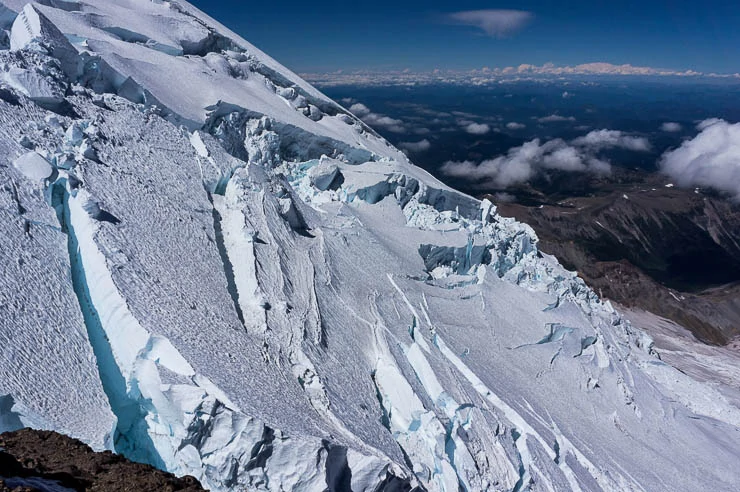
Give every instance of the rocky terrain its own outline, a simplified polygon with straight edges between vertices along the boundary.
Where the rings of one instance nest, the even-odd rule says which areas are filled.
[[[148,465],[134,463],[109,451],[95,452],[88,446],[80,441],[52,431],[40,431],[29,429],[23,429],[18,431],[0,434],[0,492],[123,492],[130,491],[193,492],[204,491],[196,479],[189,476],[179,478]]]
[[[629,307],[640,308],[670,319],[692,331],[702,341],[714,344],[726,344],[740,333],[740,206],[727,199],[701,190],[686,190],[666,185],[665,178],[631,174],[631,180],[623,184],[604,183],[587,195],[568,198],[555,196],[550,199],[541,196],[527,204],[500,203],[502,213],[526,222],[537,232],[542,250],[558,257],[565,267],[575,270],[602,295]]]

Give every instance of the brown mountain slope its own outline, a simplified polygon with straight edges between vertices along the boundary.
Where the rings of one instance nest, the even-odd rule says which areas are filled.
[[[604,296],[628,306],[647,310],[681,324],[706,343],[723,344],[740,333],[740,206],[720,197],[658,185],[643,184],[620,186],[599,195],[566,199],[556,203],[531,206],[508,203],[498,204],[501,212],[530,224],[540,237],[542,250],[556,256],[567,267],[578,271],[580,275]]]

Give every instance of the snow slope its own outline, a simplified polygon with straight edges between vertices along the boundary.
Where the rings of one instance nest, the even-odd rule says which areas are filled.
[[[0,265],[0,431],[27,425],[58,430],[181,475],[192,474],[213,490],[449,491],[510,490],[734,490],[740,481],[740,410],[719,389],[696,382],[657,358],[650,340],[553,258],[539,253],[532,229],[497,214],[495,205],[454,192],[417,167],[353,116],[242,39],[185,2],[47,0],[33,4],[4,0],[0,20],[8,31],[0,57],[0,204]]]

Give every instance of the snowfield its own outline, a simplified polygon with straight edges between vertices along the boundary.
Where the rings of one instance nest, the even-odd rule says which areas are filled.
[[[0,171],[0,432],[27,426],[57,430],[180,475],[193,474],[210,490],[315,491],[733,491],[740,485],[740,410],[722,388],[677,370],[660,359],[650,340],[555,259],[539,252],[532,229],[497,214],[495,205],[460,194],[434,179],[348,112],[241,38],[184,1],[45,0],[33,3],[0,1]]]

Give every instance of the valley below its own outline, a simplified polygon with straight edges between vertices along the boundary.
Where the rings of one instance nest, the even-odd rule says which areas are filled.
[[[639,308],[672,320],[685,327],[705,343],[725,345],[740,335],[740,206],[728,199],[702,190],[688,190],[675,187],[662,176],[633,173],[623,183],[605,182],[594,186],[586,196],[563,196],[563,190],[549,195],[530,191],[529,196],[520,203],[500,203],[501,212],[531,225],[537,233],[542,251],[555,255],[568,268],[574,270],[604,297],[631,308]]]

